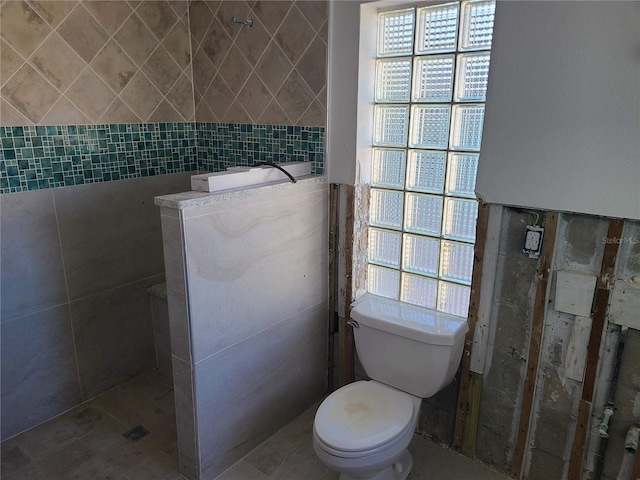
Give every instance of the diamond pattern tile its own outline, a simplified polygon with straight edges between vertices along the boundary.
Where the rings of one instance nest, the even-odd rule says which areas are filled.
[[[188,77],[183,74],[180,77],[167,95],[167,99],[180,114],[185,119],[189,120],[193,115],[193,103],[191,95],[192,93],[192,84]]]
[[[182,70],[186,69],[189,66],[191,58],[188,24],[188,19],[185,17],[184,21],[177,22],[172,29],[163,40],[162,45],[167,51]]]
[[[174,11],[166,1],[147,0],[142,2],[136,10],[137,14],[148,27],[158,40],[162,40],[174,25],[178,19]]]
[[[205,0],[201,1],[171,0],[118,1],[102,0],[0,0],[0,82],[3,111],[2,125],[51,124],[80,124],[84,122],[126,123],[144,121],[254,122],[289,124],[304,120],[325,124],[326,86],[327,2],[303,0]],[[231,22],[233,16],[252,19],[255,27],[249,28]]]
[[[314,34],[311,26],[297,8],[294,6],[286,17],[274,38],[285,54],[294,64],[298,61],[305,50],[313,39]]]
[[[160,91],[165,95],[169,91],[181,73],[180,69],[165,49],[160,45],[152,54],[142,68],[143,71]]]
[[[201,48],[199,49],[193,58],[194,91],[195,104],[198,105],[203,95],[206,91],[211,81],[211,78],[216,74],[216,68]]]
[[[146,121],[154,110],[162,100],[162,94],[140,70],[122,91],[120,97],[136,114],[142,121]]]
[[[287,79],[276,95],[276,99],[292,122],[296,125],[298,120],[306,111],[316,98],[311,90],[306,84],[297,70],[294,70]]]
[[[79,4],[60,25],[57,30],[62,37],[75,51],[85,62],[90,62],[106,42],[109,37],[105,31],[89,13],[83,5]]]
[[[296,7],[299,9],[306,19],[313,27],[317,33],[323,25],[327,17],[326,7],[326,2],[319,0],[307,0],[305,1],[300,1],[296,3]]]
[[[104,112],[115,99],[115,95],[105,82],[99,78],[97,74],[92,70],[87,68],[70,87],[65,96],[76,105],[83,105],[83,111],[94,123],[98,122]]]
[[[295,124],[298,120],[313,121],[313,125],[326,125],[327,2],[302,0],[292,1],[259,0],[255,2],[224,0],[217,7],[211,2],[193,2],[190,7],[191,35],[193,58],[195,114],[196,121],[211,122],[221,121],[242,122],[250,118],[252,122]],[[249,28],[229,22],[232,16],[254,20],[254,26]],[[210,79],[217,71],[221,78],[211,83],[199,78],[205,71]],[[231,98],[211,90],[215,85],[231,93]],[[198,12],[201,16],[195,19],[194,12]]]
[[[51,27],[24,1],[11,1],[2,5],[2,15],[0,19],[0,36],[18,52],[24,57],[29,57],[38,46],[51,31]]]
[[[6,101],[3,98],[0,104],[0,110],[2,113],[2,123],[8,125],[31,125],[34,123],[19,112],[19,111]]]
[[[267,31],[258,20],[256,21],[252,28],[246,28],[241,30],[242,34],[237,36],[235,44],[249,62],[255,65],[260,59],[265,49],[265,45],[269,43],[271,37]]]
[[[110,86],[113,91],[117,93],[121,92],[137,71],[137,67],[128,57],[114,40],[110,40],[96,56],[90,64],[96,73]]]
[[[114,37],[114,39],[133,61],[139,66],[141,66],[157,46],[157,41],[151,32],[137,15],[134,13],[126,20]]]
[[[78,124],[84,124],[91,123],[91,120],[85,115],[65,97],[60,97],[58,101],[54,105],[41,120],[41,123],[49,125],[57,124],[61,121]]]
[[[250,8],[244,0],[237,0],[233,1],[223,1],[218,8],[215,16],[229,37],[234,39],[239,35],[240,31],[239,25],[232,23],[232,18],[235,17],[242,19],[248,18]]]
[[[307,84],[317,94],[324,88],[326,75],[326,61],[318,61],[318,59],[327,59],[327,45],[319,37],[315,37],[301,58],[298,64],[298,70]]]
[[[252,119],[252,123],[256,123],[264,110],[271,100],[271,96],[269,91],[259,78],[257,74],[253,73],[247,81],[238,95],[238,100]]]
[[[86,67],[85,63],[62,39],[58,34],[54,32],[40,45],[31,58],[32,65],[51,83],[61,91],[65,91],[68,87]]]
[[[0,86],[4,84],[22,65],[24,61],[20,55],[6,42],[4,40],[0,40]]]
[[[201,48],[213,64],[214,66],[219,67],[226,56],[229,50],[232,46],[233,42],[220,23],[217,18],[214,18],[200,45]]]
[[[113,35],[119,28],[127,17],[131,14],[132,10],[130,6],[125,2],[117,2],[101,0],[95,0],[93,1],[85,2],[84,5],[90,13],[110,35]]]
[[[189,8],[189,13],[191,33],[196,43],[200,44],[206,33],[213,18],[213,14],[208,5],[211,2],[199,1],[193,1]]]
[[[30,65],[24,64],[6,84],[2,88],[0,91],[2,98],[7,100],[14,108],[33,123],[38,123],[55,102],[58,98],[58,92],[47,82],[45,78]]]
[[[256,67],[256,70],[271,92],[277,92],[293,68],[293,66],[276,43],[273,40],[267,47]]]
[[[224,81],[220,75],[216,75],[203,97],[201,104],[207,105],[207,110],[210,112],[219,112],[220,117],[224,115],[233,101],[234,95],[230,88]],[[209,119],[213,117],[205,117]]]
[[[268,0],[260,0],[253,6],[253,12],[258,19],[265,27],[272,34],[276,32],[287,14],[293,5],[293,1],[281,0],[272,1]]]
[[[68,0],[30,0],[30,5],[48,24],[54,28],[56,28],[68,14],[76,5],[79,2]]]
[[[221,66],[219,72],[226,84],[230,86],[231,90],[237,95],[240,91],[252,72],[252,66],[242,55],[237,47],[233,46],[232,47],[224,62]]]

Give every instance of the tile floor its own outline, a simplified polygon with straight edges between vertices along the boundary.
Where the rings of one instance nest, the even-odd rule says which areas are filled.
[[[8,480],[177,480],[183,478],[178,474],[173,392],[170,374],[155,370],[131,380],[65,414],[2,443],[1,479]],[[308,410],[214,480],[338,480],[338,474],[328,469],[316,459],[311,444],[312,423],[317,405]],[[408,479],[451,480],[505,480],[509,477],[416,435],[410,446],[414,459],[414,468]],[[123,433],[138,425],[143,425],[150,433],[135,442],[125,439]]]
[[[316,458],[311,444],[312,424],[317,405],[311,408],[263,443],[214,480],[338,480],[339,474],[328,469]],[[414,467],[408,480],[418,479],[441,480],[505,480],[510,478],[505,474],[499,473],[473,460],[444,448],[425,438],[415,435],[409,448],[414,458]]]
[[[171,375],[159,370],[154,370],[128,381],[60,416],[25,432],[2,443],[1,480],[177,480],[182,478],[178,473],[175,422],[175,411]],[[146,436],[134,442],[124,438],[123,434],[137,425],[143,425],[149,432]]]

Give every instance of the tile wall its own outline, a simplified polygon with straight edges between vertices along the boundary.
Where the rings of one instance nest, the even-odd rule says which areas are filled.
[[[156,367],[152,319],[147,288],[165,279],[159,213],[153,202],[155,196],[188,189],[190,172],[121,181],[20,192],[0,196],[2,214],[0,218],[0,278],[1,380],[1,437],[5,439],[51,418],[135,375]]]
[[[146,288],[163,279],[164,268],[158,212],[153,197],[189,189],[189,177],[192,170],[222,168],[232,161],[251,161],[236,148],[238,140],[256,145],[257,156],[304,155],[314,163],[316,173],[322,173],[326,94],[326,1],[225,1],[147,0],[143,1],[63,0],[0,0],[0,167],[1,237],[2,438],[7,438],[56,415],[138,373],[155,366],[151,317]],[[255,27],[248,29],[230,22],[232,16],[252,17]],[[212,145],[223,137],[232,143]],[[274,138],[263,135],[269,127]]]
[[[246,166],[258,161],[311,161],[313,174],[322,174],[324,170],[324,127],[305,127],[278,125],[263,125],[191,122],[176,123],[84,125],[30,126],[0,127],[0,193],[7,193],[103,182],[183,172],[212,172],[224,170],[228,167],[240,165]]]
[[[281,189],[263,188],[249,196],[234,198],[207,205],[194,205],[180,209],[161,208],[161,213],[170,315],[170,323],[175,383],[178,439],[181,473],[190,479],[210,480],[215,477],[326,394],[326,327],[328,319],[328,252],[326,248],[328,208],[326,183],[307,180]]]
[[[249,166],[262,161],[276,162],[295,161],[310,161],[312,165],[312,171],[316,174],[324,174],[325,131],[324,127],[305,127],[281,125],[261,125],[197,122],[197,148],[198,166],[201,170],[213,172],[223,170],[230,166]]]
[[[325,126],[326,115],[327,1],[192,1],[181,0],[139,1],[88,1],[7,0],[1,5],[0,46],[1,125],[35,125],[201,121],[206,122]],[[254,21],[251,28],[232,23],[233,16]]]
[[[264,0],[244,2],[232,1],[194,1],[190,4],[191,38],[193,58],[195,117],[197,121],[206,122],[325,126],[326,120],[327,1],[278,1]],[[249,28],[231,22],[232,17],[253,20],[253,26]]]
[[[194,119],[192,75],[187,1],[28,1],[8,0],[1,5],[0,36],[1,125],[40,125],[190,121]]]
[[[7,193],[151,176],[198,170],[195,139],[196,131],[194,122],[175,123],[88,125],[75,125],[0,127],[0,193]]]

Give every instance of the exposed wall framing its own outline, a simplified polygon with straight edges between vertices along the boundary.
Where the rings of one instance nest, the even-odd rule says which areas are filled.
[[[558,219],[558,212],[548,212],[545,218],[545,240],[543,244],[541,254],[538,262],[536,290],[533,311],[532,325],[527,363],[524,389],[521,410],[519,419],[517,436],[510,473],[513,478],[520,478],[527,443],[537,375],[546,307],[547,290],[552,259],[555,248],[555,242]]]
[[[338,326],[337,298],[338,246],[338,185],[332,183],[329,187],[329,236],[328,240],[329,244],[329,307],[330,317],[328,323],[328,343],[327,347],[328,359],[327,389],[327,393],[332,392],[335,387],[336,376],[335,346],[335,336]]]
[[[476,227],[476,242],[474,246],[474,259],[468,319],[469,330],[466,336],[464,349],[460,367],[460,382],[457,405],[456,418],[453,441],[453,448],[462,448],[473,456],[475,440],[475,429],[477,425],[477,415],[480,397],[479,392],[482,382],[477,380],[472,382],[470,368],[475,329],[480,301],[481,285],[485,242],[487,237],[487,229],[489,217],[489,205],[480,202]],[[473,411],[475,415],[468,424],[472,425],[465,431],[467,423],[467,414]],[[475,389],[470,393],[470,384]],[[463,443],[463,435],[467,441]],[[474,401],[470,404],[470,399]]]
[[[346,324],[350,317],[350,308],[353,298],[353,263],[354,229],[355,187],[350,185],[340,185],[341,192],[340,199],[342,203],[340,225],[343,226],[344,238],[342,243],[344,247],[344,275],[340,275],[345,281],[340,287],[340,296],[343,300],[343,306],[337,310],[345,312],[339,318],[339,365],[338,388],[354,381],[355,376],[354,371],[355,348],[352,328]]]
[[[568,480],[580,480],[582,473],[582,467],[584,455],[584,450],[595,385],[603,333],[605,324],[610,293],[610,283],[613,279],[619,245],[618,241],[621,237],[624,225],[624,220],[615,219],[610,220],[609,224],[600,274],[597,281],[597,286],[593,312],[593,321],[587,351],[587,360],[578,415],[578,419],[571,452],[568,474]]]

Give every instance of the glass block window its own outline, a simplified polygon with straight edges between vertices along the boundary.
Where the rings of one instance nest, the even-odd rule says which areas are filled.
[[[468,313],[478,204],[474,192],[481,143],[495,8],[495,0],[466,0],[379,13],[376,67],[373,146],[370,208],[368,290],[375,294],[465,317]]]

